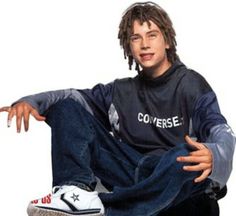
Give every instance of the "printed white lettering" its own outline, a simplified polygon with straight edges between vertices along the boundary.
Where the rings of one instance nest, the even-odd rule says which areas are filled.
[[[163,119],[163,128],[167,128],[167,120],[165,119]]]
[[[183,123],[183,118],[178,116],[176,116],[164,119],[159,118],[152,116],[148,114],[144,114],[140,112],[139,112],[137,117],[139,122],[142,122],[146,124],[152,124],[159,128],[167,128],[178,127],[182,125]]]
[[[174,127],[173,126],[173,125],[170,117],[169,119],[168,117],[167,122],[168,128]]]
[[[149,123],[149,121],[150,119],[148,114],[145,114],[143,119],[144,123],[147,123],[145,124]]]
[[[161,119],[157,118],[156,128],[157,127],[161,127],[159,128],[163,127],[161,125]]]
[[[138,121],[142,122],[143,116],[143,114],[142,113],[138,113]]]
[[[179,121],[178,116],[176,116],[172,118],[173,120],[174,127],[176,127],[180,126],[180,125]]]

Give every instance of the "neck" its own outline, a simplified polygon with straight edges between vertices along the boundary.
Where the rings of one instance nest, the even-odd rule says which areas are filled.
[[[143,68],[145,72],[145,76],[146,75],[151,78],[156,78],[162,75],[171,67],[171,63],[166,59],[162,60],[164,61],[157,63],[159,64],[152,66],[154,67],[147,68]]]

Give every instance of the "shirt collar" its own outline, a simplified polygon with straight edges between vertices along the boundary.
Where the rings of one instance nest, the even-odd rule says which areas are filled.
[[[154,85],[158,85],[166,83],[172,76],[176,70],[180,67],[184,66],[184,65],[181,61],[177,60],[171,66],[171,67],[166,70],[163,74],[159,76],[154,78],[149,78],[151,77],[146,76],[144,71],[141,71],[139,75],[138,76],[140,80],[146,82],[147,84]]]

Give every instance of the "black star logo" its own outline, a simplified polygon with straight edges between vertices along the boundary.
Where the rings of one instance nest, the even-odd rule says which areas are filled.
[[[79,195],[80,194],[76,195],[73,193],[73,196],[70,197],[72,198],[74,202],[77,201],[79,201],[79,197],[78,199]]]

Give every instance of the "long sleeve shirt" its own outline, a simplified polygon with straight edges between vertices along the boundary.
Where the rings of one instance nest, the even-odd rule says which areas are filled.
[[[209,177],[221,187],[225,185],[231,173],[233,156],[235,144],[235,137],[224,116],[221,114],[216,95],[205,79],[199,73],[187,68],[181,61],[176,61],[164,74],[156,78],[149,78],[142,73],[132,78],[119,79],[105,85],[99,84],[90,89],[69,89],[45,92],[38,94],[25,97],[16,102],[26,101],[39,111],[40,114],[45,114],[48,109],[54,104],[60,100],[71,98],[80,103],[106,127],[108,131],[112,131],[115,137],[124,141],[143,154],[153,154],[160,155],[179,144],[185,142],[184,137],[188,135],[203,143],[211,150],[213,157],[213,167],[211,175]]]

